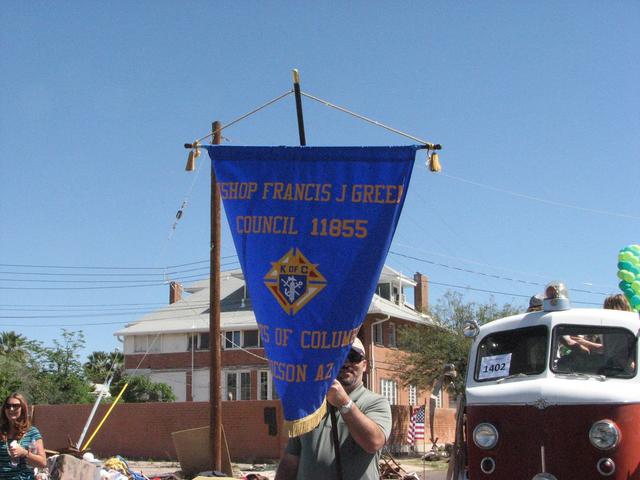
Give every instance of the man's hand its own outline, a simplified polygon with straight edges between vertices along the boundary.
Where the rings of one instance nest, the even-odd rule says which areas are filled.
[[[339,408],[345,405],[350,401],[350,397],[344,389],[342,385],[338,380],[334,380],[327,393],[326,397],[329,404],[337,408]]]
[[[351,435],[358,445],[369,453],[374,453],[385,445],[385,436],[380,426],[370,419],[354,404],[349,413],[341,415],[348,428]],[[327,393],[326,397],[329,404],[337,408],[345,405],[350,402],[350,397],[344,389],[342,385],[338,380],[334,380]]]

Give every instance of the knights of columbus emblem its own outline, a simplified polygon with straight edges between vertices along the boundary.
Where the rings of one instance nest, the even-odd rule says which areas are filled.
[[[317,269],[317,264],[313,264],[296,248],[292,248],[276,262],[271,262],[272,267],[264,278],[265,286],[269,289],[285,312],[290,315],[294,315],[326,286],[326,280]]]

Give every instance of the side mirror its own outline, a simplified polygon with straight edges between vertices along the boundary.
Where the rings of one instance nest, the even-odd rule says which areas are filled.
[[[469,320],[464,322],[463,327],[463,335],[468,338],[476,338],[479,333],[479,326],[476,320]]]

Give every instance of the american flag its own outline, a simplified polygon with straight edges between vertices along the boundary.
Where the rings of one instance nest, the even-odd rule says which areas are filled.
[[[408,430],[407,435],[407,443],[410,445],[415,445],[415,440],[425,439],[425,406],[423,405],[414,410],[413,411],[411,416]]]

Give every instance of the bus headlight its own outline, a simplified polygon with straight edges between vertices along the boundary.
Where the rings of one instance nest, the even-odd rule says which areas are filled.
[[[497,430],[495,426],[489,423],[479,423],[473,431],[473,440],[476,445],[477,446],[482,449],[491,449],[495,447],[498,441],[499,436]]]
[[[608,450],[617,446],[620,439],[620,432],[616,424],[609,420],[600,420],[593,424],[589,432],[589,439],[593,446],[601,450]]]

